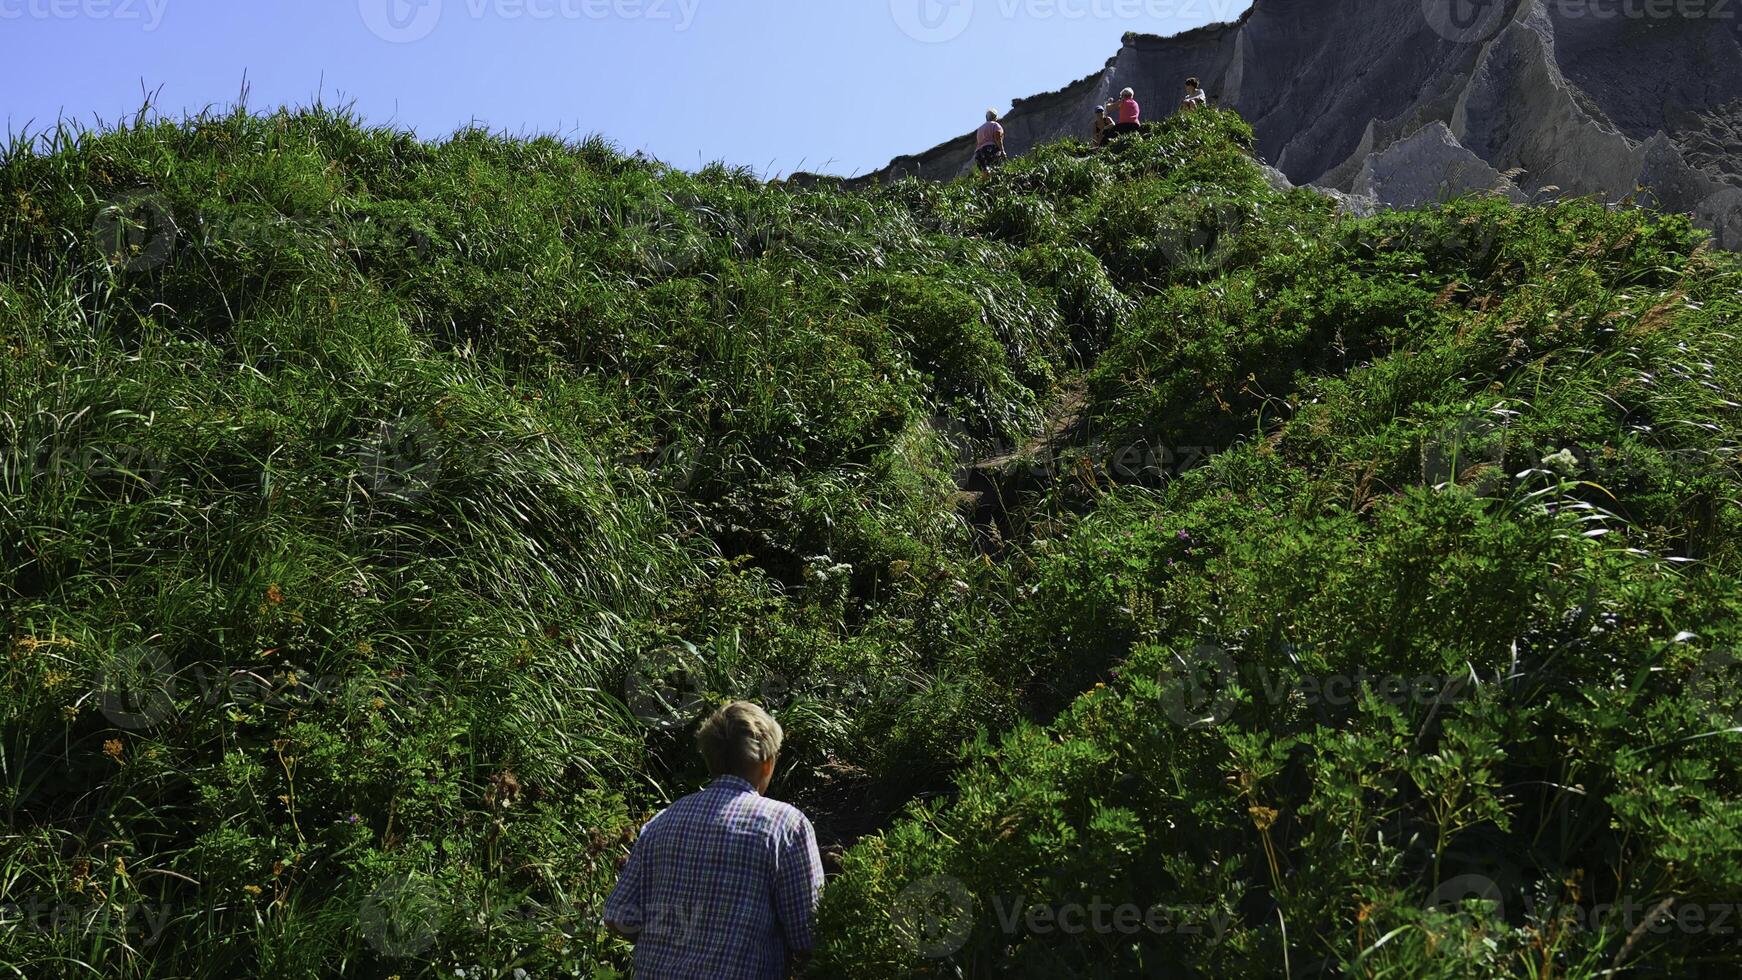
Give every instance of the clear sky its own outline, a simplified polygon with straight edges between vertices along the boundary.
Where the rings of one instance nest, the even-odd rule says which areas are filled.
[[[849,174],[876,168],[896,154],[921,150],[976,126],[987,108],[1007,109],[1011,99],[1054,89],[1099,69],[1127,31],[1169,33],[1240,16],[1250,0],[0,0],[0,107],[10,133],[68,118],[112,121],[140,107],[142,88],[161,91],[158,105],[167,114],[234,103],[246,74],[253,108],[350,100],[365,119],[440,138],[472,120],[504,132],[578,137],[594,133],[684,168],[722,159],[773,176],[800,169]]]

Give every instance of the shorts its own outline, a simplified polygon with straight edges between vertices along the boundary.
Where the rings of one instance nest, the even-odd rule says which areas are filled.
[[[986,171],[1003,163],[1005,159],[1005,153],[1003,149],[995,144],[989,144],[977,150],[974,160],[980,170]]]

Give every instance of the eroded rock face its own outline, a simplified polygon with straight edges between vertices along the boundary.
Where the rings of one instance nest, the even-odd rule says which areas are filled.
[[[1461,144],[1443,122],[1436,121],[1381,151],[1368,154],[1354,182],[1353,193],[1376,199],[1379,204],[1391,208],[1411,208],[1438,203],[1448,198],[1472,193],[1495,192],[1521,203],[1529,196],[1509,179]]]
[[[1054,93],[1018,101],[1005,121],[1008,147],[1016,153],[1067,135],[1087,136],[1093,108],[1127,85],[1139,91],[1148,118],[1170,112],[1188,75],[1202,78],[1213,101],[1239,112],[1254,126],[1258,154],[1294,183],[1338,191],[1341,197],[1407,208],[1468,191],[1494,190],[1516,199],[1584,195],[1693,213],[1733,248],[1742,242],[1742,0],[1258,0],[1242,19],[1169,37],[1131,36],[1103,70]],[[915,156],[899,158],[869,179],[955,178],[971,166],[972,139],[966,136]]]

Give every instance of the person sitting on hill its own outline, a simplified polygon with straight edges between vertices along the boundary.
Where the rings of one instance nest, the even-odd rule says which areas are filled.
[[[1117,104],[1118,122],[1108,132],[1109,139],[1141,130],[1141,115],[1140,104],[1136,101],[1134,90],[1128,87],[1122,90]]]
[[[765,798],[784,736],[780,725],[757,704],[736,701],[719,709],[702,724],[696,738],[714,781],[661,811],[644,827],[605,904],[604,917],[609,928],[634,942],[634,975],[641,980],[690,980],[701,977],[783,980],[807,958],[813,945],[813,918],[825,879],[813,826],[797,808]]]
[[[1182,111],[1188,111],[1207,106],[1207,98],[1197,77],[1193,76],[1186,79],[1185,84],[1186,95],[1182,102]]]
[[[1004,148],[1005,129],[997,121],[998,115],[996,110],[989,109],[986,113],[986,122],[979,127],[976,134],[977,139],[975,160],[979,173],[983,176],[1004,162],[1006,156]]]
[[[1107,107],[1098,105],[1094,109],[1095,116],[1093,124],[1093,142],[1097,147],[1105,144],[1107,131],[1114,125],[1113,119],[1108,113]]]

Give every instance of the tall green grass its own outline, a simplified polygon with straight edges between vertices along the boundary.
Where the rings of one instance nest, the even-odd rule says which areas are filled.
[[[790,736],[777,790],[810,811],[827,843],[853,844],[825,904],[819,976],[1292,974],[1598,976],[1601,969],[1724,970],[1735,961],[1711,932],[1633,933],[1567,923],[1616,897],[1708,907],[1737,892],[1734,691],[1723,668],[1736,639],[1736,267],[1680,220],[1574,203],[1525,210],[1483,200],[1351,223],[1318,196],[1266,187],[1237,117],[1202,112],[1100,153],[1073,141],[1042,148],[989,181],[805,191],[720,165],[685,174],[610,147],[464,131],[432,144],[316,107],[44,134],[0,149],[0,727],[0,965],[20,976],[607,976],[627,968],[629,949],[600,928],[597,909],[642,819],[703,779],[686,736],[710,703],[750,695],[775,706]],[[1095,898],[1213,912],[1221,933],[1030,935],[988,919],[992,896]],[[1275,684],[1357,672],[1472,678],[1449,704],[1304,703]],[[942,874],[979,901],[961,944],[911,943],[911,888]],[[1205,655],[1242,677],[1204,724],[1174,722],[1179,665]],[[1503,908],[1424,911],[1428,894],[1473,874],[1497,881]]]

